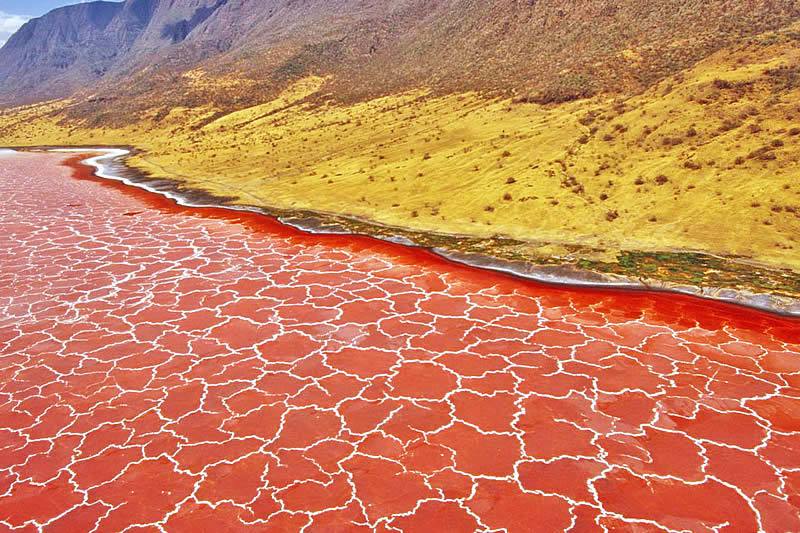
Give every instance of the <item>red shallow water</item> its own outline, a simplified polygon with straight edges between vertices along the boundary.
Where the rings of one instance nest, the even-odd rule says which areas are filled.
[[[306,235],[259,216],[178,207],[151,194],[73,174],[54,153],[0,156],[0,520],[0,530],[90,531],[155,530],[351,531],[595,530],[800,531],[800,321],[676,295],[556,288],[451,264],[427,253],[358,237]]]

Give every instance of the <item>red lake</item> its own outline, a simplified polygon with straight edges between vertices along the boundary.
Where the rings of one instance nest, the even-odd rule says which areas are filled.
[[[549,286],[454,264],[424,251],[362,237],[305,234],[263,216],[220,209],[182,207],[152,193],[93,177],[72,153],[14,153],[0,158],[0,531],[298,531],[598,531],[799,531],[800,515],[800,320],[675,294]]]

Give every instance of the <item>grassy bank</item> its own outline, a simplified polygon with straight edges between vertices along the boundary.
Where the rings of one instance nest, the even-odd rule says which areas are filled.
[[[477,94],[431,95],[422,90],[346,106],[320,102],[325,79],[306,78],[273,101],[227,114],[213,108],[154,110],[117,128],[94,128],[62,118],[65,101],[6,111],[0,117],[0,145],[130,144],[142,149],[129,163],[152,175],[177,178],[218,195],[238,197],[241,203],[342,214],[409,229],[536,242],[539,255],[614,262],[621,251],[696,251],[800,271],[800,45],[791,33],[766,35],[739,48],[718,53],[689,70],[631,98],[604,97],[546,106]],[[201,73],[194,73],[200,83],[208,83]]]

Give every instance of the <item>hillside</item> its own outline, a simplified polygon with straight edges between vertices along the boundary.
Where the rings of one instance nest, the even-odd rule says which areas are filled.
[[[0,145],[123,144],[142,149],[130,163],[153,176],[173,178],[243,204],[329,213],[410,230],[486,239],[485,250],[496,255],[542,262],[558,261],[630,275],[719,286],[753,287],[786,295],[800,295],[800,29],[797,2],[431,2],[426,11],[422,2],[269,2],[269,8],[247,10],[247,0],[220,2],[178,42],[166,43],[155,26],[148,26],[93,90],[80,91],[69,99],[8,109],[0,114]],[[240,21],[242,25],[221,52],[211,54],[203,47]],[[346,44],[333,57],[317,44],[334,39]],[[164,2],[153,1],[153,16],[172,21]],[[154,53],[162,57],[143,70],[125,70]],[[375,50],[360,47],[383,31]],[[169,6],[201,5],[175,0]],[[603,12],[611,23],[598,24]]]
[[[78,93],[90,101],[75,111],[78,116],[101,113],[108,120],[125,121],[122,112],[139,111],[158,105],[168,107],[214,103],[228,109],[262,102],[293,82],[309,75],[331,76],[322,93],[337,100],[351,102],[428,86],[438,92],[490,91],[543,103],[566,101],[603,92],[630,94],[644,89],[720,49],[767,30],[780,28],[800,17],[800,3],[786,0],[710,1],[684,0],[606,0],[591,2],[516,0],[404,0],[400,1],[332,0],[127,0],[121,3],[91,2],[58,9],[25,25],[0,51],[0,103],[28,103]],[[199,88],[185,74],[197,70],[237,82]]]

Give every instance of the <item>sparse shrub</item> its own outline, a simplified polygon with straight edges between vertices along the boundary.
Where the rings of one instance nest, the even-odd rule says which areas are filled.
[[[759,115],[759,113],[758,109],[754,106],[750,105],[740,114],[741,119],[745,119],[751,116],[755,116]]]
[[[696,129],[693,127],[691,127],[687,130],[686,135],[688,137],[696,137],[698,133]]]
[[[587,144],[589,141],[589,137],[585,134],[578,138],[578,143],[581,144]]]
[[[800,135],[800,127],[792,127],[788,132],[789,135],[791,136],[795,136]]]
[[[489,212],[494,212],[495,210],[495,208],[493,206],[489,205],[484,208],[484,211]]]
[[[503,200],[507,201],[511,201],[513,199],[511,194],[507,192],[503,195]]]
[[[431,154],[426,152],[423,156],[423,160],[427,160],[431,159]]]
[[[722,133],[730,131],[737,128],[741,126],[741,123],[738,121],[730,119],[725,119],[718,129]]]
[[[657,176],[656,176],[655,180],[656,184],[660,186],[665,184],[669,181],[668,177],[662,174]]]
[[[729,89],[733,88],[733,83],[730,82],[730,81],[717,78],[718,79],[714,79],[712,83],[715,88],[721,90]]]
[[[772,151],[774,148],[771,146],[764,146],[760,148],[751,152],[748,156],[749,159],[756,159],[764,161],[775,160],[776,156]]]
[[[607,212],[605,217],[607,221],[612,222],[618,218],[619,218],[619,212],[615,210],[611,210]]]
[[[510,177],[506,179],[506,184],[512,184],[516,183],[517,180],[515,178],[511,177]]]
[[[608,194],[604,193],[601,193],[599,197],[600,200],[603,201],[607,200],[609,198]]]
[[[590,97],[596,92],[596,85],[593,80],[588,75],[581,73],[568,73],[557,78],[553,84],[541,90],[535,95],[527,100],[542,105],[562,103]]]
[[[579,119],[579,123],[585,126],[588,126],[593,123],[599,113],[596,111],[591,111]]]
[[[701,164],[691,160],[686,160],[688,161],[685,161],[683,166],[688,169],[693,170],[698,170],[703,167],[702,166]]]
[[[778,89],[789,90],[800,85],[800,65],[795,65],[791,66],[785,65],[781,65],[780,67],[773,69],[767,69],[764,73]]]
[[[602,138],[603,141],[609,142],[614,140],[614,136],[609,133],[605,134],[604,134]]]
[[[507,150],[503,152],[502,152],[501,156],[505,158],[510,157],[511,155],[511,153]]]
[[[634,182],[635,185],[643,185],[645,184],[645,180],[641,177],[638,177]]]
[[[776,148],[784,146],[784,142],[780,139],[775,139],[771,142],[771,146]]]

